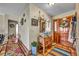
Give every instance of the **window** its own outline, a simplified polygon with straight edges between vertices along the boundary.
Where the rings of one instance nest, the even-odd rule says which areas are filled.
[[[55,31],[57,31],[57,22],[55,22]]]
[[[46,21],[46,32],[50,32],[51,30],[51,21]]]
[[[18,38],[18,24],[16,24],[16,38]]]

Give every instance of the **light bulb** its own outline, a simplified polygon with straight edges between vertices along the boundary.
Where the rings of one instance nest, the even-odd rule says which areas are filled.
[[[53,6],[55,4],[53,3],[48,3],[49,6]]]

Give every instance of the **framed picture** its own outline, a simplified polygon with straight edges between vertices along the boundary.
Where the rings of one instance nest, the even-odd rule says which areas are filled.
[[[38,26],[38,20],[33,18],[31,20],[31,25],[34,26]]]
[[[20,22],[22,26],[24,23],[24,18],[22,18]]]

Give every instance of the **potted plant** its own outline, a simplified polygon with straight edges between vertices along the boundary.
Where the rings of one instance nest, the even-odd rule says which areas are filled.
[[[32,50],[32,55],[34,55],[34,57],[37,53],[37,42],[33,41],[31,44],[32,48],[31,52]]]

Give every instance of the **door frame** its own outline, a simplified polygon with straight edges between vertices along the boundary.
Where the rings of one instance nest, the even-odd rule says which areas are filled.
[[[18,24],[18,21],[13,20],[9,19],[8,20],[8,40],[9,38],[9,22],[16,22],[14,23]]]

